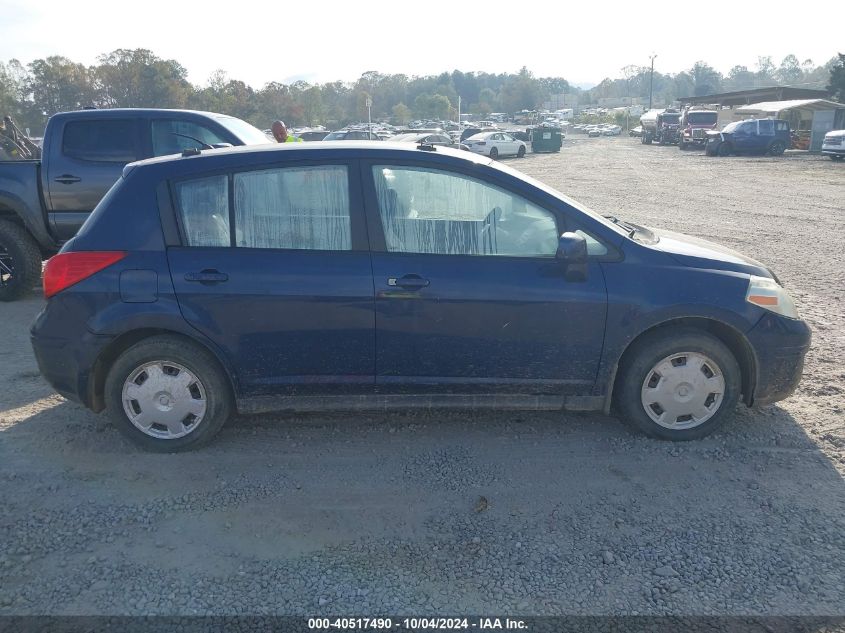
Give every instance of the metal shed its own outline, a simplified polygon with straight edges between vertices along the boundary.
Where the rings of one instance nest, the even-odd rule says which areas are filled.
[[[737,118],[758,117],[772,117],[785,119],[789,121],[791,129],[798,131],[805,130],[810,132],[809,150],[815,152],[820,151],[824,136],[828,131],[845,127],[845,104],[823,99],[801,99],[797,100],[773,101],[750,104],[736,108],[733,112]]]

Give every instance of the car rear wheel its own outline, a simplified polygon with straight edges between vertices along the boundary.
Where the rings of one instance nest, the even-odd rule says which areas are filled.
[[[175,336],[163,335],[143,340],[121,354],[110,369],[105,383],[105,397],[108,414],[123,434],[142,448],[157,452],[176,452],[196,448],[212,439],[232,415],[234,409],[230,386],[224,371],[212,354],[193,342]]]
[[[8,221],[0,221],[0,301],[11,301],[21,298],[33,289],[40,279],[42,257],[38,246],[25,229],[18,225]]]
[[[518,150],[517,155],[518,158],[522,158],[524,157],[526,153],[526,149],[524,145],[521,145]]]
[[[615,402],[616,408],[624,421],[651,437],[678,441],[698,439],[712,433],[728,418],[738,402],[741,389],[741,375],[738,363],[732,353],[720,340],[705,332],[694,329],[672,329],[653,333],[636,342],[621,367]]]
[[[494,147],[490,150],[489,157],[494,160],[498,158],[498,151],[496,147]]]
[[[778,156],[783,154],[786,148],[785,142],[781,141],[774,141],[769,147],[769,154],[773,156]]]

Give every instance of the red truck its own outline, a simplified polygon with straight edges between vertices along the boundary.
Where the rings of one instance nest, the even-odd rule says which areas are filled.
[[[691,146],[703,149],[707,141],[707,131],[717,129],[718,112],[710,109],[698,106],[693,106],[684,110],[680,119],[680,133],[678,143],[679,149],[684,150]]]

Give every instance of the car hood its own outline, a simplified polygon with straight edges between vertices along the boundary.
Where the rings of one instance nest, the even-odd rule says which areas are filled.
[[[763,264],[734,250],[710,241],[679,233],[658,229],[648,228],[659,240],[648,247],[666,253],[683,265],[697,268],[722,270],[774,278],[773,273]]]

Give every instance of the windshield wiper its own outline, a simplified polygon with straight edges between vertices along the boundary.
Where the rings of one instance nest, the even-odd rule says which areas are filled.
[[[628,237],[632,239],[639,229],[633,225],[617,218],[617,217],[610,215],[606,215],[602,217],[604,217],[610,221],[624,229],[628,232]]]

